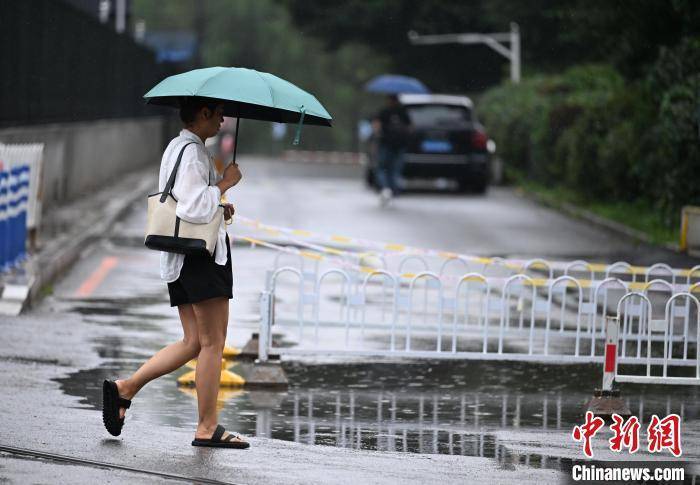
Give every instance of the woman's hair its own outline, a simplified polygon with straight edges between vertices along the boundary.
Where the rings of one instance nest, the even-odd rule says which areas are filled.
[[[207,98],[192,96],[180,97],[180,118],[184,124],[192,123],[195,119],[196,115],[202,108],[207,107],[213,112],[221,102]]]

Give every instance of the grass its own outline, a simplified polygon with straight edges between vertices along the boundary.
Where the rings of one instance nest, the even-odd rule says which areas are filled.
[[[39,299],[42,299],[54,293],[54,288],[52,284],[48,284],[41,289],[39,293]]]
[[[680,236],[680,225],[675,223],[673,229],[667,226],[662,215],[646,201],[624,202],[591,201],[572,191],[558,186],[547,185],[527,179],[520,175],[509,172],[509,176],[519,188],[526,192],[534,194],[553,206],[560,207],[565,203],[587,210],[596,215],[621,224],[645,234],[653,244],[663,245],[668,244],[678,245]]]

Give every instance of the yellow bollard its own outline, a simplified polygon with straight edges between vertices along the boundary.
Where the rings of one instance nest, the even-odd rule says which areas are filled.
[[[232,360],[241,353],[241,350],[235,347],[233,347],[225,346],[223,350],[223,358]]]
[[[245,383],[245,379],[240,375],[227,370],[234,365],[226,361],[226,359],[222,359],[221,364],[221,369],[220,386],[225,387],[242,387]],[[179,386],[187,386],[191,387],[195,386],[195,380],[196,370],[192,370],[179,377],[177,380]],[[191,361],[186,364],[189,368],[196,368],[196,361]]]
[[[223,388],[218,391],[216,407],[219,412],[224,408],[227,402],[241,396],[245,393],[242,389],[227,389]],[[178,387],[179,390],[187,394],[195,399],[197,398],[196,388],[186,387]]]
[[[188,372],[177,379],[178,386],[194,386],[195,384],[195,371],[188,371]]]

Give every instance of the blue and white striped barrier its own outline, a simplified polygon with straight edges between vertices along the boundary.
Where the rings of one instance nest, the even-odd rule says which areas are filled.
[[[8,194],[9,188],[9,172],[1,159],[0,161],[0,272],[6,270],[9,258],[9,236],[10,232],[9,227],[9,217],[8,202],[9,198]]]
[[[26,251],[28,227],[36,227],[36,209],[39,205],[36,200],[30,203],[32,199],[38,199],[38,189],[43,151],[43,144],[4,145],[0,143],[0,273],[8,271],[22,264],[28,255]]]

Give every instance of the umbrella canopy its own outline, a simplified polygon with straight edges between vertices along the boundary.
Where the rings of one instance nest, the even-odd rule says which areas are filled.
[[[224,67],[211,67],[191,71],[166,78],[144,95],[149,104],[168,106],[179,108],[180,98],[184,96],[194,96],[224,101],[224,116],[287,123],[295,123],[299,122],[312,125],[331,126],[332,117],[314,96],[285,80],[271,74],[246,68]]]
[[[406,93],[417,94],[426,94],[430,93],[429,89],[418,79],[411,77],[396,75],[380,75],[367,82],[365,86],[366,91],[375,93],[394,94]]]

